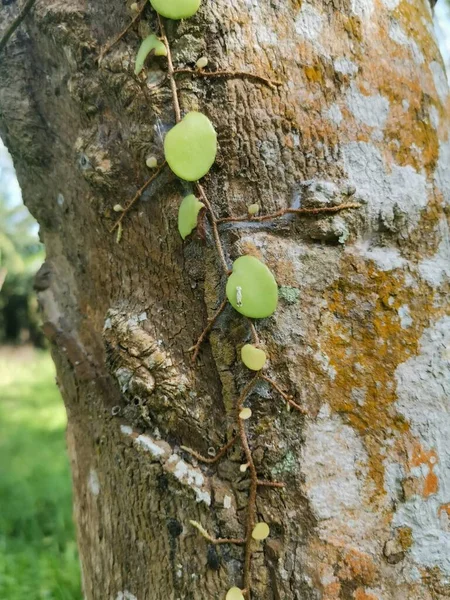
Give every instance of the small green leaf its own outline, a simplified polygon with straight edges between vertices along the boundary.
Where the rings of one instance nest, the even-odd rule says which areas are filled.
[[[251,344],[247,344],[242,347],[241,352],[241,357],[244,364],[251,370],[258,371],[262,369],[266,363],[267,357],[264,351]]]
[[[252,412],[250,408],[246,407],[241,410],[239,414],[239,418],[242,420],[247,420],[251,418],[252,414]]]
[[[215,160],[217,151],[217,134],[210,120],[200,112],[190,112],[166,134],[164,145],[165,157],[172,171],[180,178],[189,181],[196,181],[202,178],[208,172]]]
[[[269,526],[265,523],[263,522],[259,522],[261,523],[256,524],[252,532],[252,538],[256,540],[261,541],[265,539],[269,536],[270,532]]]
[[[236,587],[232,587],[227,593],[226,598],[226,600],[244,600],[244,597],[242,593],[241,589],[240,589]]]
[[[167,18],[177,20],[191,17],[198,11],[201,0],[149,0],[154,9],[161,15]]]
[[[139,74],[143,68],[146,58],[153,49],[156,56],[167,56],[167,51],[166,47],[163,42],[160,41],[155,34],[151,34],[142,41],[141,45],[137,54],[135,68],[135,75]]]
[[[178,229],[183,240],[197,227],[198,212],[205,206],[192,194],[184,198],[179,208],[178,219]]]
[[[233,265],[233,271],[228,279],[226,287],[227,298],[234,308],[240,313],[251,318],[264,318],[273,314],[277,308],[278,300],[278,287],[273,275],[266,265],[253,256],[242,256],[235,261]]]

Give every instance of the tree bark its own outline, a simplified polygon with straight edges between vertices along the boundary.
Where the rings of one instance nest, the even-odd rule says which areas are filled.
[[[250,443],[260,478],[286,482],[286,490],[260,489],[257,502],[258,519],[270,524],[271,537],[255,549],[252,571],[253,600],[425,600],[450,597],[450,305],[450,249],[448,227],[450,187],[449,101],[445,75],[433,36],[431,10],[425,0],[254,1],[206,0],[194,19],[165,23],[176,68],[193,68],[200,55],[209,57],[208,70],[246,71],[283,83],[275,89],[247,76],[215,79],[177,75],[182,112],[199,109],[210,117],[219,134],[220,154],[204,185],[218,217],[245,214],[249,204],[259,203],[263,214],[289,207],[323,207],[354,200],[363,207],[334,215],[288,216],[270,223],[223,223],[219,228],[229,263],[244,252],[267,262],[280,286],[280,306],[274,316],[255,325],[271,359],[266,373],[308,413],[288,412],[278,393],[263,381],[251,397]],[[36,0],[35,7],[0,55],[0,132],[14,159],[25,202],[39,222],[48,256],[36,282],[68,417],[68,444],[72,465],[76,517],[85,597],[89,600],[155,600],[222,599],[232,585],[242,586],[243,547],[209,544],[188,522],[199,521],[214,537],[243,537],[248,499],[248,474],[240,472],[243,452],[238,444],[215,467],[197,463],[181,446],[206,454],[230,440],[235,424],[233,407],[249,376],[239,360],[239,346],[251,339],[248,324],[228,305],[202,348],[195,367],[188,351],[223,300],[225,283],[209,229],[182,244],[176,225],[179,200],[194,189],[164,169],[124,219],[120,244],[110,231],[119,215],[112,207],[126,204],[151,175],[145,160],[150,154],[163,161],[162,138],[175,121],[165,58],[149,58],[142,81],[131,75],[141,37],[158,26],[152,7],[98,63],[99,53],[134,17],[125,1]],[[0,12],[0,27],[4,32],[19,10],[14,3]]]

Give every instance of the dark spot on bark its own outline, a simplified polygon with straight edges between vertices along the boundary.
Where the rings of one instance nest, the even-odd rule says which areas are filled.
[[[12,4],[16,1],[14,0],[2,0],[2,4],[3,6],[7,6]]]
[[[167,528],[169,535],[169,545],[170,549],[169,553],[169,557],[171,568],[173,584],[175,590],[178,590],[180,582],[177,576],[176,560],[176,553],[177,539],[181,534],[183,530],[181,523],[177,520],[173,518],[169,518],[167,521]]]
[[[207,549],[207,564],[210,569],[218,571],[220,567],[220,558],[216,549],[214,545],[209,545]]]
[[[112,416],[116,416],[120,414],[121,410],[121,407],[119,406],[114,406],[111,410],[111,412]]]
[[[180,536],[183,530],[183,528],[180,522],[175,519],[171,518],[170,517],[167,521],[167,528],[169,533],[172,538],[176,538]]]
[[[169,484],[168,478],[166,474],[162,472],[157,478],[157,490],[162,493],[166,492],[168,490]]]

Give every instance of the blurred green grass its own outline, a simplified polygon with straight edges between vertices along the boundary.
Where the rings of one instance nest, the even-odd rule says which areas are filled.
[[[49,354],[28,349],[1,348],[0,353],[0,600],[78,600],[82,599],[79,566],[72,519],[70,471],[65,442],[66,417],[62,401],[55,383],[54,367]]]

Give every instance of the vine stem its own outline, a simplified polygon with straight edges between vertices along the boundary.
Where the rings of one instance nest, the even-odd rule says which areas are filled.
[[[333,214],[348,209],[362,208],[360,203],[349,203],[351,202],[333,206],[309,208],[302,208],[296,209],[292,208],[280,209],[279,211],[265,215],[259,216],[252,216],[248,215],[235,217],[226,217],[217,219],[218,224],[234,222],[261,222],[271,220],[282,217],[288,214],[303,215]]]
[[[133,198],[127,205],[123,210],[120,216],[110,230],[110,234],[118,227],[119,227],[127,213],[128,213],[136,202],[140,199],[142,195],[152,182],[156,179],[167,163],[164,161],[158,168],[155,172],[145,183],[138,191]]]
[[[167,51],[168,73],[168,78],[171,86],[173,101],[175,116],[177,124],[181,121],[181,111],[176,82],[174,76],[174,70],[172,56],[170,46],[167,37],[164,24],[160,15],[157,13],[158,22],[160,30],[162,40],[165,46]]]
[[[159,13],[157,16],[162,40],[165,45],[167,51],[168,71],[168,78],[170,82],[176,122],[179,123],[181,120],[181,111],[177,85],[174,75],[175,71],[173,65],[172,55],[169,43],[167,37],[163,21]],[[228,275],[229,271],[218,229],[218,222],[211,204],[202,185],[197,181],[196,187],[207,209],[211,224],[216,247],[225,274]]]
[[[259,373],[257,373],[244,388],[236,404],[237,419],[242,448],[245,454],[248,466],[248,470],[250,475],[250,483],[246,529],[245,544],[244,569],[243,580],[244,586],[248,600],[250,600],[251,594],[251,574],[252,552],[252,544],[253,540],[252,535],[256,519],[256,503],[258,483],[257,471],[254,462],[252,453],[249,444],[244,420],[239,417],[244,403],[259,378]]]
[[[209,215],[216,247],[222,266],[224,272],[227,277],[230,273],[223,248],[218,228],[218,220],[215,215],[215,213],[209,200],[202,185],[197,182],[196,186],[199,193],[207,209]]]
[[[195,458],[201,462],[208,464],[214,464],[220,460],[232,446],[236,443],[239,436],[235,435],[218,451],[214,457],[206,457],[202,455],[194,450],[190,448],[185,446],[181,446],[181,449],[188,453]]]
[[[272,386],[281,396],[286,402],[288,404],[294,408],[302,414],[307,414],[307,410],[295,402],[290,395],[286,394],[275,381],[265,375],[261,375],[261,378]]]
[[[212,536],[205,530],[201,524],[196,521],[191,520],[190,522],[192,526],[196,528],[201,534],[204,538],[214,545],[229,544],[242,545],[245,543],[245,539],[239,538],[216,538]]]
[[[0,53],[5,48],[9,40],[31,10],[36,0],[27,0],[27,1],[17,16],[7,28],[5,32],[0,40]]]
[[[147,5],[147,1],[145,0],[139,9],[137,13],[133,18],[129,24],[108,44],[100,51],[100,52],[97,60],[99,64],[103,59],[111,50],[127,33],[141,17]]]
[[[228,301],[226,298],[221,304],[219,308],[216,312],[211,319],[209,319],[207,325],[199,337],[195,345],[188,350],[194,351],[192,358],[192,363],[195,363],[199,353],[201,345],[208,334],[214,325],[214,324],[218,318],[222,313],[227,305]]]
[[[173,73],[174,75],[183,74],[189,74],[195,77],[206,78],[244,78],[253,79],[262,83],[268,86],[272,89],[276,89],[277,86],[284,85],[279,81],[271,80],[265,77],[255,74],[243,71],[228,71],[224,70],[216,71],[195,70],[187,68],[176,68]]]
[[[257,345],[260,343],[259,336],[255,325],[251,319],[249,318],[247,318],[247,320],[249,324],[253,343]]]

